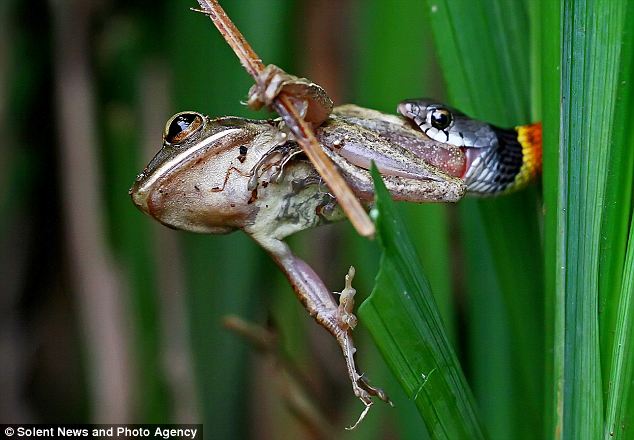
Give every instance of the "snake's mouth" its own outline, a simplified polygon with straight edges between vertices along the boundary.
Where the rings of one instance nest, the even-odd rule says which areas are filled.
[[[475,161],[479,159],[483,153],[483,149],[477,148],[462,147],[461,150],[463,152],[465,159],[465,164],[463,172],[460,178],[466,181],[468,177],[468,175],[473,173],[472,167]]]

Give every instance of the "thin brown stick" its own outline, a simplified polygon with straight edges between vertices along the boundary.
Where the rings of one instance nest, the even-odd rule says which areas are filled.
[[[274,100],[273,108],[283,119],[291,130],[305,153],[337,199],[339,204],[348,217],[355,228],[361,236],[372,237],[375,232],[375,227],[359,201],[328,156],[323,152],[311,128],[300,116],[289,99],[288,95],[283,92]],[[252,48],[221,7],[216,0],[198,0],[199,5],[209,17],[238,57],[245,70],[257,81],[259,74],[264,70],[264,65]]]

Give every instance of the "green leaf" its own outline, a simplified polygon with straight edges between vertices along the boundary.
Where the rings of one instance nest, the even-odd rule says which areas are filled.
[[[634,335],[634,222],[630,226],[630,234],[627,246],[627,254],[622,288],[620,290],[620,298],[618,302],[618,310],[616,330],[614,339],[611,369],[609,378],[610,386],[606,408],[605,433],[604,438],[624,439],[631,438],[632,434],[631,422],[632,418],[632,407],[630,403],[633,375]]]
[[[463,243],[464,273],[463,289],[465,294],[464,306],[470,319],[465,323],[464,336],[467,353],[468,376],[480,411],[481,418],[491,439],[516,438],[519,430],[516,420],[518,409],[517,401],[522,397],[515,385],[517,371],[512,368],[516,343],[512,338],[508,317],[506,313],[504,300],[496,273],[491,248],[488,244],[486,231],[480,215],[480,210],[476,200],[462,200],[458,207],[460,215],[460,228],[459,235]]]
[[[543,145],[543,172],[544,230],[545,332],[546,347],[553,347],[546,351],[545,374],[545,429],[546,437],[556,437],[560,431],[563,410],[561,397],[563,388],[563,357],[555,354],[563,353],[565,308],[563,295],[559,293],[558,286],[561,278],[556,255],[558,231],[558,219],[565,213],[557,208],[558,189],[560,185],[559,178],[564,176],[559,174],[559,158],[557,145],[559,138],[559,105],[561,58],[561,46],[558,38],[552,38],[553,33],[558,32],[561,19],[560,2],[540,1],[541,32],[543,45],[541,49],[542,65]]]
[[[634,74],[634,33],[629,29],[622,28],[622,34],[617,31],[612,34],[609,43],[620,56],[618,67],[618,80],[616,85],[615,108],[611,124],[612,136],[607,164],[607,173],[600,254],[599,299],[602,369],[603,367],[604,393],[609,391],[607,376],[609,372],[615,325],[617,318],[625,258],[632,203],[632,196],[634,173],[634,132],[631,121],[634,120],[634,90],[630,84]],[[623,14],[622,23],[631,23],[634,18],[634,2],[629,1],[626,14]],[[623,44],[619,51],[619,43]],[[619,16],[624,11],[618,11]]]
[[[450,345],[428,282],[420,270],[419,260],[410,242],[377,170],[373,169],[376,197],[376,209],[373,213],[376,223],[378,240],[382,249],[380,268],[374,289],[369,298],[359,307],[359,315],[367,327],[388,365],[409,398],[413,400],[433,439],[473,439],[484,438],[483,430],[477,417],[472,395],[453,350]]]
[[[545,8],[549,35],[559,35],[561,43],[560,61],[554,61],[561,66],[559,75],[549,73],[550,81],[559,82],[559,91],[553,86],[555,96],[548,100],[550,105],[560,106],[558,156],[548,154],[545,166],[549,181],[557,180],[555,209],[547,211],[548,230],[557,230],[550,251],[555,253],[555,264],[549,267],[556,291],[553,297],[555,383],[554,389],[556,418],[552,433],[558,438],[599,438],[603,432],[603,395],[599,330],[599,284],[618,286],[621,282],[605,280],[607,266],[601,267],[601,244],[605,245],[603,218],[607,193],[609,162],[623,159],[613,156],[615,111],[625,1],[564,1],[559,9]],[[557,114],[548,114],[549,124],[556,122]],[[604,361],[611,348],[603,346]],[[549,50],[548,56],[556,56],[556,50]],[[549,204],[555,198],[548,195]],[[605,325],[604,330],[613,331]],[[551,57],[544,65],[553,61]]]
[[[634,128],[631,123],[634,118],[634,90],[631,86],[631,79],[634,75],[634,33],[624,27],[623,31],[616,105],[613,122],[613,145],[608,163],[608,173],[603,217],[599,291],[600,297],[600,311],[601,351],[604,369],[604,391],[607,387],[607,395],[604,438],[626,439],[632,437],[631,421],[634,414],[632,403],[633,358],[634,318],[634,226],[631,222],[632,204],[632,187],[634,171]],[[631,23],[634,18],[634,2],[629,2],[622,23]],[[628,226],[630,231],[627,239]]]

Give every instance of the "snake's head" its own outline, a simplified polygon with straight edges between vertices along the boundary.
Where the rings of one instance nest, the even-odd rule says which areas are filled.
[[[431,99],[418,98],[402,101],[398,107],[398,112],[415,123],[426,135],[437,141],[450,144],[457,147],[485,148],[494,145],[497,137],[491,128],[490,124],[470,118],[457,110]]]

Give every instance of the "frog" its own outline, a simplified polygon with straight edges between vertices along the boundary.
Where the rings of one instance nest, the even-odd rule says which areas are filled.
[[[166,122],[161,149],[138,176],[129,192],[134,204],[142,211],[170,228],[208,234],[224,234],[239,230],[243,231],[268,253],[280,268],[308,313],[335,338],[342,352],[353,392],[365,406],[355,426],[362,420],[376,399],[392,404],[382,388],[375,387],[357,367],[352,332],[357,322],[353,312],[355,291],[351,286],[354,270],[349,271],[339,301],[307,263],[295,255],[284,240],[292,234],[344,219],[343,211],[293,137],[290,130],[281,119],[252,119],[230,116],[212,118],[194,111],[176,113]],[[456,110],[433,101],[422,99],[404,100],[398,106],[399,116],[349,104],[334,106],[324,89],[307,79],[293,76],[270,64],[260,75],[248,94],[248,105],[255,109],[269,106],[282,91],[290,96],[298,112],[312,127],[322,149],[335,165],[358,199],[370,210],[374,196],[370,168],[375,164],[391,196],[396,200],[420,203],[456,203],[468,194],[485,195],[502,193],[526,185],[539,171],[541,142],[536,125],[506,130],[469,118]]]

